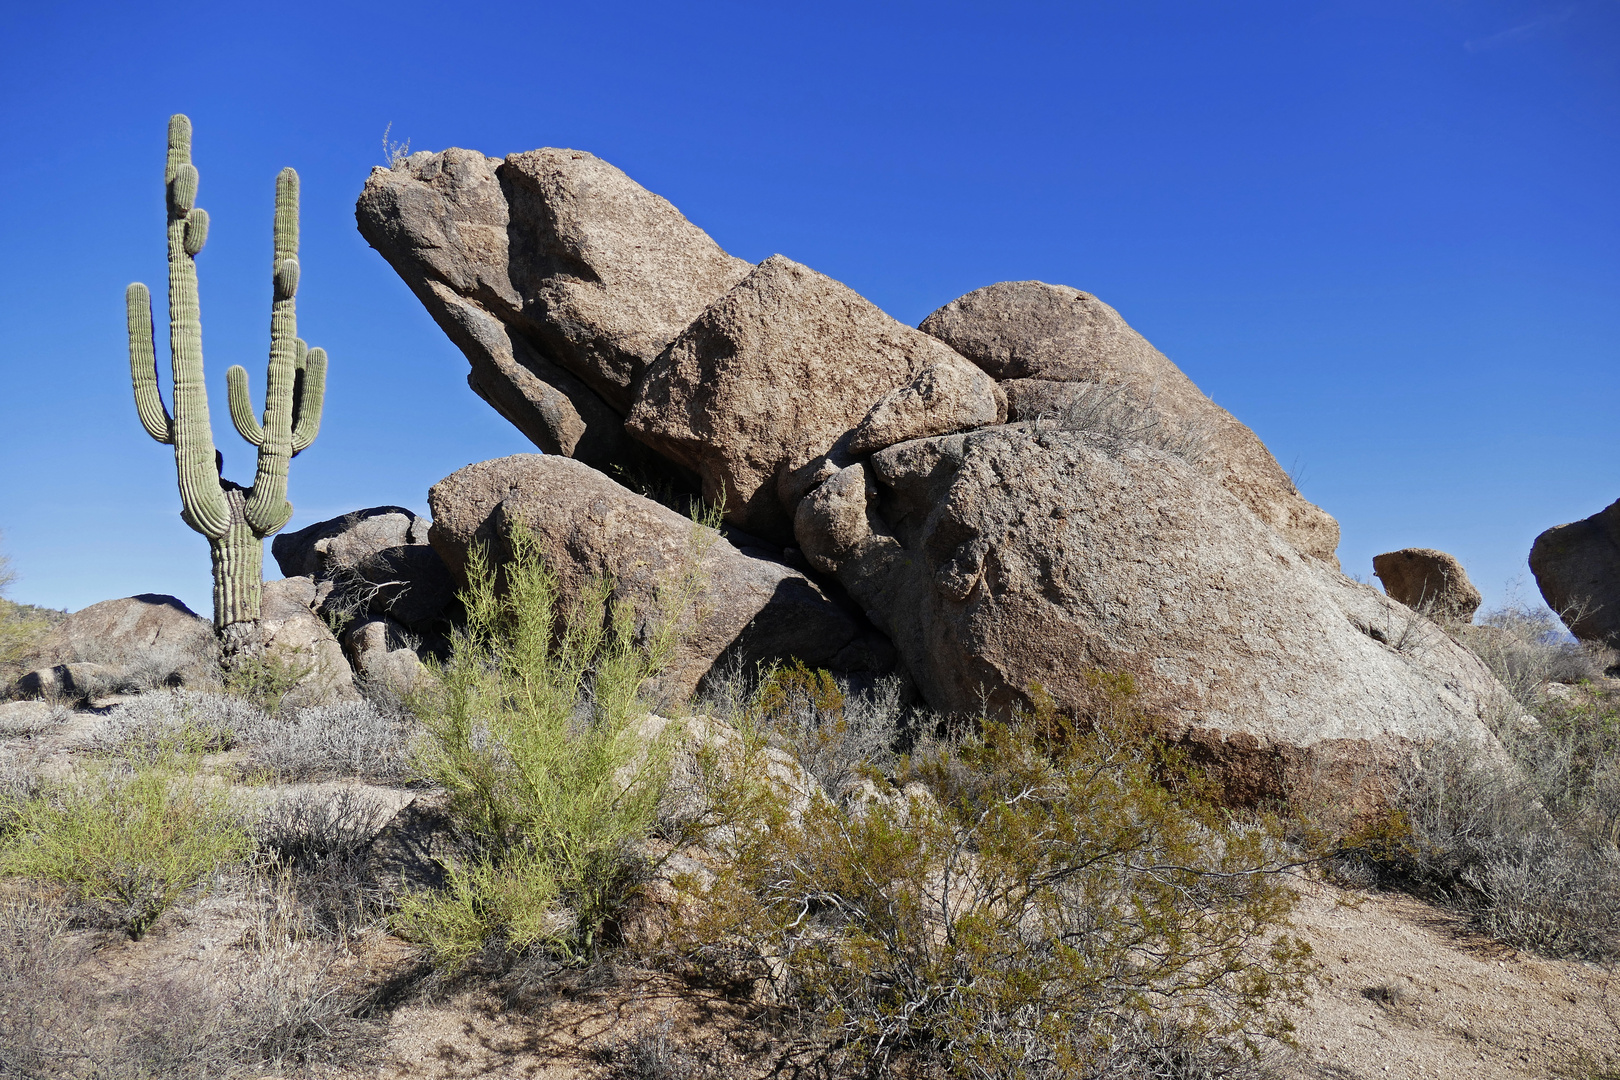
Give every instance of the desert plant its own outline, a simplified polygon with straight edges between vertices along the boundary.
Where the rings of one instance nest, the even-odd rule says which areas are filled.
[[[1190,465],[1200,466],[1208,456],[1208,435],[1201,427],[1168,422],[1151,397],[1144,404],[1121,386],[1094,384],[1080,388],[1075,397],[1053,415],[1039,417],[1037,427],[1089,433],[1113,452],[1133,443],[1143,443],[1181,458]]]
[[[449,890],[408,896],[396,925],[425,944],[446,965],[460,964],[492,942],[513,953],[537,946],[576,956],[590,949],[628,891],[633,864],[627,847],[648,832],[656,816],[664,755],[637,736],[641,688],[666,660],[672,631],[636,632],[637,613],[625,605],[609,605],[610,583],[596,580],[567,606],[535,536],[519,525],[509,536],[511,558],[501,567],[501,588],[483,550],[470,558],[466,627],[456,638],[451,657],[412,703],[427,735],[418,765],[423,775],[449,792],[453,817],[484,849],[477,858],[449,869]]]
[[[60,614],[28,605],[18,604],[0,596],[0,693],[11,679],[22,672]],[[16,580],[16,574],[8,557],[0,552],[0,594]]]
[[[1549,682],[1573,683],[1602,677],[1605,668],[1616,662],[1613,653],[1602,646],[1574,641],[1563,630],[1559,616],[1548,609],[1512,600],[1480,617],[1477,624],[1453,627],[1459,641],[1479,656],[1521,707],[1534,711],[1541,705],[1541,689]],[[1576,615],[1569,613],[1567,621],[1574,621]]]
[[[149,289],[141,283],[129,285],[126,295],[131,373],[138,416],[153,440],[174,446],[184,522],[208,539],[213,560],[214,622],[228,646],[251,645],[261,605],[263,539],[279,531],[293,514],[285,494],[290,459],[313,443],[320,425],[327,361],[324,349],[310,349],[297,336],[295,298],[298,281],[298,176],[290,167],[277,176],[274,224],[273,295],[267,393],[262,425],[253,413],[246,370],[234,365],[227,373],[231,417],[240,435],[259,450],[254,485],[245,488],[224,479],[212,437],[204,378],[195,258],[206,241],[209,217],[195,202],[199,175],[191,160],[191,124],[184,114],[170,118],[165,182],[167,187],[170,334],[174,407],[172,417],[159,395]]]
[[[951,1076],[1118,1076],[1107,1069],[1136,1053],[1138,1064],[1205,1042],[1222,1056],[1290,1030],[1281,1007],[1300,1000],[1313,967],[1308,947],[1283,932],[1294,897],[1282,872],[1278,826],[1269,820],[1235,822],[1209,801],[1209,789],[1177,753],[1149,736],[1148,722],[1131,704],[1130,680],[1099,678],[1105,708],[1082,724],[1057,715],[1038,691],[1036,713],[1008,725],[986,721],[955,745],[942,744],[905,764],[897,778],[923,781],[927,791],[843,805],[818,794],[799,818],[785,810],[716,814],[726,825],[709,836],[721,866],[711,882],[680,878],[688,899],[672,941],[685,955],[717,973],[767,984],[778,1001],[817,1019],[834,1067],[877,1074],[898,1054],[928,1060]]]
[[[228,793],[199,774],[194,758],[175,755],[122,774],[104,766],[87,770],[81,778],[46,789],[9,810],[10,830],[0,842],[0,873],[42,879],[63,885],[78,899],[109,918],[136,940],[185,892],[205,884],[217,869],[245,855],[252,845],[231,806]]]
[[[796,659],[792,664],[767,668],[762,673],[748,708],[730,720],[742,727],[756,726],[770,742],[788,752],[827,792],[838,795],[867,773],[889,771],[896,760],[898,747],[905,736],[906,709],[900,702],[900,680],[888,677],[862,692],[847,692],[829,672],[812,670]]]

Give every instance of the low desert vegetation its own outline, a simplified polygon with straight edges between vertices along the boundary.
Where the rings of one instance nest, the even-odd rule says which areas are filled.
[[[186,893],[206,886],[221,869],[245,857],[252,845],[227,790],[202,776],[194,756],[169,752],[123,770],[107,764],[89,768],[2,808],[5,832],[0,837],[0,872],[64,886],[71,898],[137,940]]]
[[[1620,695],[1603,687],[1603,672],[1613,664],[1613,653],[1567,639],[1551,612],[1513,605],[1488,614],[1478,625],[1451,628],[1482,659],[1510,694],[1489,719],[1505,756],[1492,747],[1432,746],[1400,777],[1391,807],[1342,841],[1337,866],[1351,883],[1406,889],[1458,912],[1477,929],[1507,943],[1548,955],[1606,959],[1620,955],[1620,712]]]
[[[671,941],[678,955],[712,976],[747,984],[801,1019],[816,1034],[831,1075],[882,1075],[901,1060],[949,1076],[1052,1077],[1158,1075],[1232,1075],[1256,1068],[1253,1052],[1289,1035],[1285,1006],[1300,1001],[1315,967],[1308,948],[1285,932],[1293,901],[1279,823],[1271,820],[1236,821],[1215,807],[1209,786],[1177,753],[1152,738],[1149,720],[1134,708],[1130,680],[1096,677],[1098,709],[1080,722],[1056,715],[1048,701],[1007,725],[985,720],[952,737],[924,737],[909,756],[891,756],[892,774],[872,768],[839,799],[819,785],[808,798],[771,779],[758,751],[775,739],[806,750],[806,762],[826,762],[858,744],[832,685],[808,672],[792,669],[766,678],[756,699],[761,722],[754,752],[715,756],[708,764],[711,871],[676,877],[685,897]]]
[[[61,613],[13,602],[0,595],[0,685],[7,684],[26,671],[32,656],[38,649],[56,621],[61,618]],[[0,552],[0,594],[4,592],[17,578],[8,557]]]

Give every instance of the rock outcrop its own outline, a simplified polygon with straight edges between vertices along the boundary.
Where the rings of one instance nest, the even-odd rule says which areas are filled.
[[[1600,512],[1580,521],[1553,527],[1540,534],[1534,542],[1528,561],[1541,593],[1549,607],[1561,615],[1572,634],[1583,640],[1602,642],[1613,648],[1620,648],[1620,500]]]
[[[586,152],[548,148],[497,159],[464,149],[415,154],[395,169],[374,169],[356,206],[361,235],[388,260],[471,363],[470,386],[546,453],[573,456],[597,466],[656,467],[655,459],[625,437],[621,423],[640,375],[666,345],[710,303],[746,276],[750,264],[730,256],[663,198],[641,187],[612,165]]]
[[[286,577],[306,576],[332,587],[322,593],[320,612],[335,623],[366,618],[394,620],[436,652],[457,613],[454,580],[428,541],[430,522],[399,506],[385,506],[360,510],[277,537],[272,546],[272,553]]]
[[[432,487],[428,498],[433,512],[432,543],[455,575],[465,581],[470,546],[487,543],[498,563],[506,557],[505,535],[516,522],[527,526],[545,545],[549,565],[558,576],[565,604],[579,595],[591,578],[610,577],[614,601],[634,605],[643,637],[668,597],[677,595],[687,574],[700,584],[695,623],[655,690],[661,701],[682,700],[713,667],[797,657],[814,666],[857,671],[884,670],[892,664],[892,652],[855,617],[828,598],[816,584],[797,571],[732,545],[715,531],[630,490],[578,461],[550,455],[516,455],[468,466]]]
[[[1040,415],[1061,415],[1077,392],[1093,386],[1115,387],[1136,405],[1149,410],[1168,430],[1168,435],[1202,443],[1204,461],[1222,486],[1302,552],[1335,565],[1339,529],[1333,518],[1303,498],[1255,433],[1207,397],[1172,362],[1132,329],[1114,309],[1091,295],[1066,286],[1027,281],[1001,283],[978,289],[938,309],[919,326],[1004,383],[1013,420],[1031,420]]]
[[[22,677],[13,691],[26,696],[63,696],[83,698],[162,687],[216,688],[220,682],[218,641],[211,622],[197,615],[175,597],[155,593],[99,602],[67,616],[54,627],[39,650],[39,669]]]
[[[742,282],[707,307],[652,364],[640,386],[625,428],[659,453],[699,474],[707,501],[724,504],[727,519],[741,528],[781,543],[792,537],[792,501],[779,498],[778,481],[843,443],[854,454],[896,442],[1000,421],[1005,415],[1005,398],[984,374],[943,344],[898,322],[842,284],[778,254],[760,264]]]
[[[1468,623],[1482,604],[1482,594],[1469,580],[1461,564],[1451,555],[1434,549],[1408,548],[1375,556],[1373,560],[1374,573],[1382,583],[1387,595],[1410,608],[1421,611],[1441,621]]]
[[[1406,608],[1298,551],[1221,486],[1175,456],[1136,443],[1121,447],[1082,433],[1021,424],[899,444],[839,472],[807,496],[797,512],[797,536],[811,562],[836,576],[894,642],[926,701],[942,711],[973,712],[983,701],[1000,713],[1024,705],[1037,682],[1064,708],[1083,708],[1092,692],[1088,671],[1131,673],[1146,707],[1207,759],[1238,802],[1275,794],[1332,759],[1393,766],[1405,747],[1444,737],[1489,742],[1481,717],[1499,702],[1499,687],[1479,661],[1429,624],[1408,633]]]

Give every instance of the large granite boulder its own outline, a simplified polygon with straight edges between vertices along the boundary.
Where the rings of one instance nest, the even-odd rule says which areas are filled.
[[[573,456],[598,466],[657,468],[655,459],[625,437],[621,425],[638,378],[663,348],[712,301],[745,277],[750,265],[727,254],[665,199],[646,190],[604,160],[580,151],[548,148],[497,159],[463,149],[416,154],[393,169],[374,169],[356,206],[360,233],[387,259],[471,362],[470,386],[545,452]]]
[[[271,550],[286,577],[306,576],[332,585],[321,598],[320,613],[337,623],[352,619],[387,618],[403,624],[421,640],[439,643],[456,614],[455,582],[428,540],[430,521],[400,506],[382,506],[355,511],[275,538]]]
[[[1578,639],[1603,642],[1612,648],[1620,648],[1620,500],[1600,512],[1582,520],[1550,528],[1536,537],[1528,560],[1542,596]]]
[[[778,481],[842,444],[857,454],[896,442],[1000,421],[1005,416],[1005,400],[989,378],[940,342],[898,322],[840,283],[778,254],[760,264],[742,282],[707,307],[650,366],[639,388],[625,428],[664,456],[698,473],[710,503],[724,502],[727,521],[779,543],[792,537],[792,500],[779,497]]]
[[[1060,418],[1077,396],[1097,387],[1115,388],[1165,427],[1167,436],[1198,444],[1205,464],[1223,487],[1303,553],[1336,564],[1339,527],[1332,517],[1303,498],[1258,437],[1233,416],[1210,400],[1166,357],[1129,326],[1115,310],[1090,294],[1065,286],[1027,281],[1000,283],[973,291],[932,313],[920,326],[1003,383],[1012,420],[1032,420],[1040,416]]]
[[[1468,623],[1482,604],[1482,594],[1469,580],[1460,562],[1447,553],[1433,549],[1408,548],[1375,556],[1373,560],[1374,573],[1384,586],[1387,595],[1405,605],[1442,621]]]
[[[655,691],[661,702],[684,700],[712,668],[796,657],[815,667],[854,671],[885,670],[893,661],[892,650],[802,573],[762,556],[765,550],[741,550],[711,529],[630,490],[578,461],[551,455],[516,455],[468,466],[435,485],[428,495],[433,514],[432,543],[458,579],[465,580],[471,545],[486,544],[498,564],[508,555],[505,537],[514,524],[523,523],[542,541],[550,567],[558,575],[565,604],[574,600],[593,577],[611,578],[614,602],[633,604],[644,639],[668,597],[680,595],[682,579],[695,572],[696,596],[679,614],[694,621]]]
[[[20,678],[13,692],[29,696],[59,695],[82,698],[161,687],[214,687],[220,683],[219,644],[211,622],[197,615],[174,596],[144,594],[131,597],[104,601],[72,613],[55,625],[42,644],[37,657],[38,669]]]
[[[1237,803],[1281,794],[1308,779],[1393,766],[1414,745],[1443,738],[1490,742],[1481,717],[1506,705],[1499,686],[1478,659],[1399,604],[1296,549],[1226,489],[1176,456],[1139,444],[1123,445],[1085,433],[1018,424],[900,444],[844,469],[806,496],[796,513],[797,536],[815,566],[834,574],[896,646],[924,698],[938,710],[972,714],[983,702],[1001,714],[1026,705],[1037,683],[1064,708],[1083,709],[1095,691],[1091,671],[1130,673],[1146,707],[1208,762]]]

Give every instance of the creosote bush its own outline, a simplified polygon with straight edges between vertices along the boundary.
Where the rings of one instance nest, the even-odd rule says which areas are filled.
[[[780,1004],[819,1020],[828,1062],[840,1074],[880,1074],[899,1057],[922,1062],[953,1076],[1047,1077],[1149,1075],[1152,1062],[1181,1061],[1190,1076],[1240,1068],[1246,1051],[1291,1031],[1281,1007],[1300,1001],[1315,966],[1308,947],[1284,932],[1294,898],[1282,866],[1279,826],[1272,820],[1234,821],[1212,802],[1210,788],[1177,752],[1151,737],[1149,721],[1133,706],[1131,680],[1096,675],[1099,708],[1081,724],[1058,715],[1039,691],[1035,711],[1007,724],[986,721],[958,741],[937,743],[898,763],[886,797],[838,802],[819,793],[798,816],[748,762],[713,764],[710,845],[719,852],[713,878],[678,877],[685,898],[670,942],[677,952],[716,975],[764,985]]]
[[[43,790],[5,813],[9,829],[0,842],[0,872],[62,884],[74,896],[138,940],[184,893],[206,884],[217,870],[247,855],[252,845],[231,807],[227,791],[202,776],[193,757],[173,753],[122,772],[106,766],[88,769],[81,777]]]
[[[464,599],[468,623],[454,642],[451,656],[412,701],[427,736],[417,764],[422,775],[448,791],[453,818],[479,850],[464,863],[449,868],[449,889],[407,896],[395,924],[401,934],[424,943],[442,965],[457,967],[492,945],[507,956],[536,948],[567,957],[585,956],[635,884],[630,844],[645,837],[655,821],[667,756],[638,735],[643,685],[663,667],[675,642],[674,629],[637,630],[637,612],[609,601],[611,583],[597,579],[566,605],[536,538],[520,525],[509,537],[511,556],[497,576],[484,551],[473,552]]]

